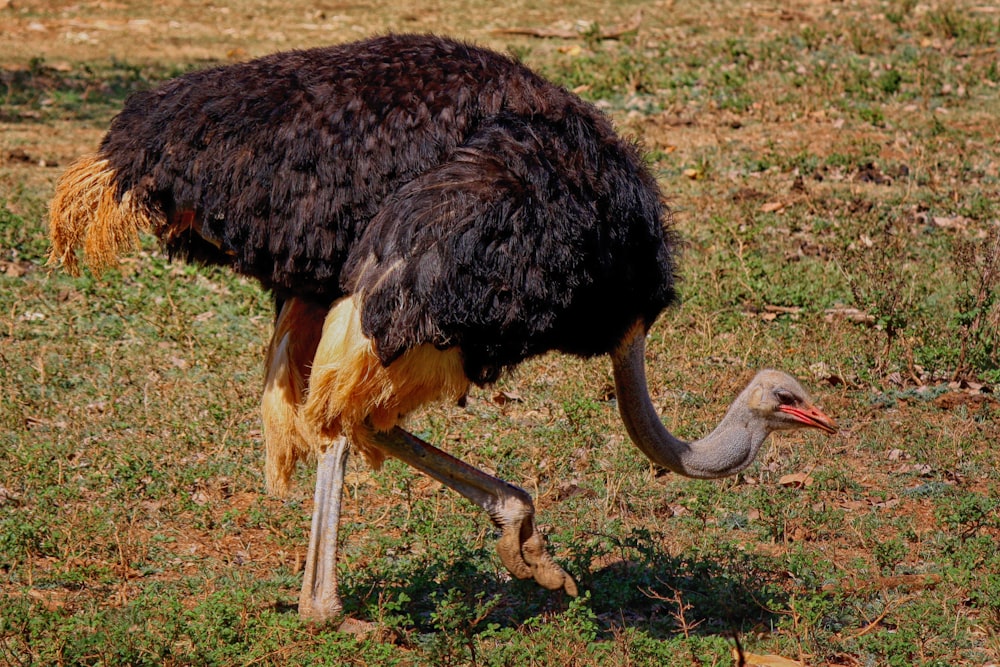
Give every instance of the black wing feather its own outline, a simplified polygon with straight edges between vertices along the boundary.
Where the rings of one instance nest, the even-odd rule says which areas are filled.
[[[462,348],[467,376],[479,383],[494,381],[502,370],[552,348],[585,356],[609,351],[639,316],[651,321],[674,298],[672,264],[657,190],[632,147],[619,141],[608,142],[589,124],[572,118],[554,122],[501,113],[488,121],[443,164],[419,176],[395,193],[369,224],[345,268],[345,290],[360,296],[364,333],[374,339],[384,364],[419,344]]]
[[[649,323],[674,299],[674,241],[654,182],[634,146],[620,139],[601,112],[507,57],[447,39],[415,35],[389,35],[351,44],[277,54],[252,61],[188,74],[130,98],[106,135],[100,151],[116,171],[118,195],[129,194],[167,221],[157,232],[170,253],[231,268],[259,280],[281,299],[293,297],[328,304],[355,289],[364,293],[363,322],[385,364],[416,345],[461,346],[470,378],[483,383],[527,357],[551,349],[586,355],[609,352],[638,317]]]

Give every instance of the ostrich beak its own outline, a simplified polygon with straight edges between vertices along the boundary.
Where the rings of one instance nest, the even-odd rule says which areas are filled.
[[[819,429],[829,434],[835,434],[838,428],[836,422],[813,405],[809,404],[802,408],[790,405],[780,405],[777,409],[790,415],[805,426]]]

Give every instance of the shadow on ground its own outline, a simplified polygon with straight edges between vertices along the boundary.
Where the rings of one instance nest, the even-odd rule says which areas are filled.
[[[723,546],[706,554],[693,550],[676,555],[667,554],[647,531],[635,531],[621,540],[602,535],[574,545],[564,566],[576,577],[584,604],[598,620],[601,633],[609,636],[621,628],[639,628],[655,637],[675,636],[679,632],[707,635],[726,635],[776,620],[776,615],[768,609],[782,608],[785,594],[778,582],[786,576],[784,567],[761,557]],[[363,620],[426,632],[441,631],[450,625],[520,627],[541,614],[562,613],[573,600],[561,592],[546,591],[532,581],[510,581],[491,550],[450,543],[433,554],[406,555],[370,568],[353,569],[341,587],[348,613]]]

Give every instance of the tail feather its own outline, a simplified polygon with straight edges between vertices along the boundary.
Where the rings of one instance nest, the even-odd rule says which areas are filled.
[[[74,275],[79,273],[79,262],[76,252],[78,248],[82,248],[87,265],[96,272],[114,265],[118,257],[137,246],[140,231],[150,231],[162,226],[162,214],[154,213],[128,192],[120,196],[117,191],[117,174],[107,160],[96,154],[82,158],[69,167],[60,179],[50,206],[50,264],[61,264]]]

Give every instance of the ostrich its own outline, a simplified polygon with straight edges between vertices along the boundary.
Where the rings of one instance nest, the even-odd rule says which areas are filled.
[[[275,297],[276,319],[266,358],[262,410],[268,490],[284,495],[296,462],[317,457],[314,513],[298,612],[305,619],[328,621],[342,615],[336,575],[337,532],[347,454],[356,451],[375,467],[391,455],[445,484],[484,509],[501,532],[496,549],[511,574],[575,596],[576,584],[546,551],[529,494],[441,451],[400,427],[403,416],[427,402],[463,397],[471,384],[485,385],[526,359],[553,350],[587,357],[610,353],[619,408],[628,436],[655,464],[689,477],[712,478],[735,474],[750,464],[770,431],[811,427],[833,434],[836,427],[792,377],[774,370],[761,371],[734,402],[718,427],[703,439],[689,444],[670,435],[658,417],[646,389],[644,336],[660,313],[675,301],[676,238],[655,182],[635,145],[620,138],[602,112],[504,55],[436,36],[388,35],[344,45],[276,54],[247,62],[191,73],[130,97],[94,154],[79,159],[60,179],[51,206],[51,260],[78,271],[77,248],[98,272],[134,245],[140,231],[152,231],[171,256],[226,267],[257,280]]]

